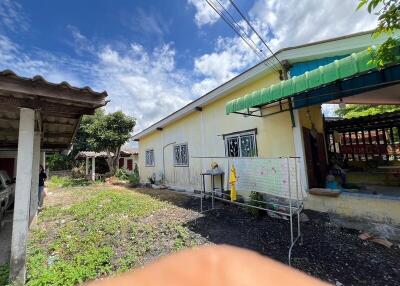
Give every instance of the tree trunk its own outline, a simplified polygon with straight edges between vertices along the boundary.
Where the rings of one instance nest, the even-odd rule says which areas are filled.
[[[118,164],[120,156],[120,152],[121,146],[118,146],[115,151],[114,156],[112,156],[110,150],[107,150],[107,162],[109,169],[109,170],[111,174],[115,174],[116,171],[118,167]]]
[[[107,158],[106,160],[109,168],[109,172],[112,174],[116,173],[115,172],[115,170],[113,164],[113,156],[112,156],[110,151],[108,149],[107,151]]]

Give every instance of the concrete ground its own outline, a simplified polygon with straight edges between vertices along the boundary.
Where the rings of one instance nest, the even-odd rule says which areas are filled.
[[[5,218],[5,222],[4,226],[0,231],[0,265],[7,264],[9,263],[11,248],[12,225],[13,217],[13,211],[12,209],[7,211]]]

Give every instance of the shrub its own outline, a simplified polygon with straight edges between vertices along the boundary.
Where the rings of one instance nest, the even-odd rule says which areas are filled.
[[[140,183],[140,177],[139,173],[138,166],[136,163],[135,166],[133,173],[129,176],[129,181],[131,186],[133,187],[137,187]]]
[[[77,167],[72,168],[71,174],[72,178],[84,178],[85,176],[85,166],[82,165]]]
[[[115,178],[116,177],[120,180],[124,180],[122,181],[128,180],[129,176],[127,172],[123,169],[118,169],[115,174]]]
[[[265,203],[263,203],[264,199],[261,193],[253,191],[250,194],[250,200],[249,205],[252,206],[261,207],[265,207]],[[261,210],[256,208],[251,207],[247,207],[247,211],[254,216],[258,217],[261,213]]]

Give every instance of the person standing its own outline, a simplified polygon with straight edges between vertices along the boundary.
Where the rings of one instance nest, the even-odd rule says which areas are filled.
[[[45,192],[44,187],[44,183],[47,178],[47,176],[42,165],[40,165],[39,182],[38,200],[38,206],[39,210],[42,209],[44,200]]]

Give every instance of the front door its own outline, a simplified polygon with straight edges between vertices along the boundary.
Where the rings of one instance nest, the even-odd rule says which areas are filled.
[[[305,158],[307,169],[308,180],[310,188],[321,187],[325,187],[325,180],[327,172],[327,161],[326,156],[324,139],[324,135],[320,133],[316,133],[316,137],[312,136],[310,129],[303,127],[303,136],[305,152]]]

